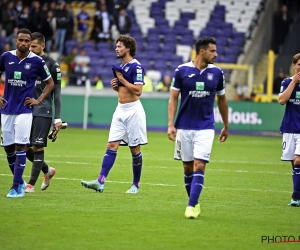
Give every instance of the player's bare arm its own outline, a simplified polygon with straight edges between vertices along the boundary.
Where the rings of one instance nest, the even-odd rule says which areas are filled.
[[[223,128],[221,131],[219,139],[220,142],[225,142],[228,136],[228,105],[226,97],[226,95],[221,95],[223,96],[218,96],[217,101],[219,111],[221,115],[224,127]]]
[[[168,137],[170,140],[175,141],[176,137],[176,129],[174,126],[174,121],[177,108],[179,95],[179,91],[173,90],[172,90],[170,95],[168,107]]]
[[[289,85],[284,92],[279,94],[278,100],[281,105],[284,105],[289,99],[294,89],[295,85],[299,82],[300,82],[300,72],[296,73],[293,77],[293,79]]]
[[[116,72],[116,75],[119,81],[133,94],[137,96],[140,96],[142,93],[142,89],[143,85],[141,84],[133,84],[124,79],[123,74],[119,72]]]
[[[45,99],[48,94],[50,94],[54,87],[54,82],[52,78],[51,76],[49,79],[44,82],[47,84],[42,93],[39,97],[38,99],[30,98],[31,97],[26,97],[25,100],[24,105],[30,106],[34,106],[38,105]]]

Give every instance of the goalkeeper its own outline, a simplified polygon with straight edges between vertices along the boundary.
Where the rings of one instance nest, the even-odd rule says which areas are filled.
[[[56,173],[56,169],[48,166],[44,161],[44,149],[47,145],[47,137],[52,124],[52,119],[53,115],[52,106],[53,100],[55,109],[54,118],[54,126],[55,130],[54,135],[56,137],[58,132],[62,126],[62,121],[60,117],[61,107],[61,73],[59,64],[44,53],[45,43],[45,37],[41,34],[35,31],[32,35],[32,40],[30,50],[39,56],[43,58],[47,65],[54,82],[54,88],[51,94],[48,95],[44,101],[33,109],[33,118],[30,139],[31,147],[28,146],[26,156],[33,163],[32,165],[31,176],[29,181],[26,186],[25,191],[26,193],[30,193],[34,192],[34,187],[41,170],[44,172],[44,179],[40,190],[46,190],[50,184],[51,180]],[[41,94],[46,85],[39,77],[35,82],[34,99],[38,98]]]

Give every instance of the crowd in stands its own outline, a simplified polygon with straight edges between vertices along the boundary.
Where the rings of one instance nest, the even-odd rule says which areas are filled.
[[[179,8],[180,1],[163,0],[149,1],[148,8],[148,13],[141,11],[146,6],[137,5],[135,0],[110,0],[76,1],[67,0],[33,1],[20,0],[16,1],[2,0],[0,4],[0,17],[2,30],[0,35],[0,53],[15,49],[16,34],[19,28],[23,28],[42,33],[46,39],[46,53],[50,53],[52,57],[67,66],[68,75],[64,74],[69,85],[83,86],[86,80],[90,79],[91,83],[99,89],[110,86],[110,81],[112,77],[111,65],[120,63],[114,51],[114,44],[115,34],[129,34],[137,40],[138,51],[136,57],[142,64],[146,71],[156,70],[159,74],[157,78],[148,77],[147,81],[152,83],[152,88],[147,88],[151,91],[169,91],[174,70],[180,64],[190,59],[190,52],[195,41],[202,36],[213,36],[217,38],[218,50],[218,57],[216,62],[227,63],[236,63],[238,56],[242,53],[245,42],[245,32],[235,28],[235,24],[229,22],[227,16],[234,13],[239,13],[240,17],[247,19],[243,11],[236,12],[238,1],[232,1],[223,5],[216,0],[209,1],[203,0],[200,4],[206,3],[202,7],[206,6],[209,16],[205,16],[204,9],[200,11],[189,12],[187,6],[181,5],[181,14],[171,21],[167,19],[167,15],[172,15],[173,8]],[[154,20],[154,27],[153,23],[144,31],[143,23],[150,19]],[[251,1],[245,1],[242,8],[251,7]],[[179,45],[183,48],[182,52],[178,49]],[[264,0],[255,0],[255,2],[264,2]],[[280,18],[279,11],[276,20]],[[287,16],[287,22],[292,22]],[[204,26],[199,29],[198,24]],[[190,4],[195,1],[189,0]]]

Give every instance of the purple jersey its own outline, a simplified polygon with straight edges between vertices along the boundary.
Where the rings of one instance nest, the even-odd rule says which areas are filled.
[[[289,99],[286,103],[285,111],[282,122],[280,127],[280,131],[284,133],[300,133],[300,85],[298,82],[295,86]],[[281,84],[280,93],[283,93],[292,81],[292,78],[287,78],[283,80]]]
[[[200,72],[200,70],[194,66],[193,62],[189,62],[178,66],[175,72],[172,84],[172,89],[180,91],[181,95],[181,101],[175,124],[176,129],[200,130],[205,129],[214,129],[214,113],[213,111],[216,92],[219,95],[225,95],[225,78],[222,70],[210,63],[205,69]]]
[[[16,54],[17,50],[7,52],[3,53],[0,58],[0,72],[5,72],[5,84],[4,97],[7,101],[4,108],[0,110],[2,114],[13,114],[32,113],[33,109],[27,106],[24,106],[25,98],[28,97],[33,98],[34,93],[35,81],[39,75],[43,81],[48,80],[51,76],[46,64],[44,60],[40,57],[30,51],[27,57],[20,61]]]
[[[124,65],[122,63],[119,67],[113,66],[112,67],[113,72],[116,71],[122,72],[124,79],[133,84],[144,84],[144,73],[145,75],[144,69],[140,63],[135,59],[134,59]],[[125,86],[120,82],[118,82],[118,86]],[[116,77],[115,73],[114,74]]]

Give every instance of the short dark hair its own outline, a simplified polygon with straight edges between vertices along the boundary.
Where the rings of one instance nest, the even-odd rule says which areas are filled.
[[[41,33],[37,32],[34,32],[31,34],[32,40],[37,40],[39,44],[40,44],[44,43],[45,45],[45,38]]]
[[[204,37],[202,38],[196,42],[195,47],[196,49],[196,53],[198,56],[200,49],[204,49],[208,48],[209,44],[213,44],[216,45],[216,41],[215,38],[211,37]]]
[[[295,54],[292,59],[292,63],[294,64],[298,64],[297,63],[300,58],[300,53],[296,54]]]
[[[121,35],[117,38],[116,43],[121,42],[123,43],[125,47],[130,49],[130,54],[133,58],[135,56],[137,48],[136,41],[133,37],[124,35]]]
[[[22,28],[18,30],[17,35],[17,36],[22,33],[23,34],[29,34],[31,39],[32,39],[32,34],[30,30],[23,28]]]

